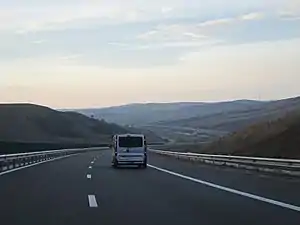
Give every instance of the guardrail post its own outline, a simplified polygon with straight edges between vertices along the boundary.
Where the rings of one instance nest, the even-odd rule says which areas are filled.
[[[15,160],[15,166],[14,164],[15,169],[17,167],[19,167],[19,158],[18,156]]]
[[[1,161],[0,162],[0,171],[3,171],[4,169],[4,162],[6,161],[3,160]]]
[[[15,157],[12,161],[12,167],[15,168],[16,168],[16,161]]]

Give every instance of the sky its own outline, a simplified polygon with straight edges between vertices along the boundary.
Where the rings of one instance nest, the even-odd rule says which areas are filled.
[[[300,0],[147,0],[9,0],[0,0],[0,102],[27,102],[45,105],[56,108],[74,108],[101,107],[140,102],[212,101],[223,101],[237,99],[256,99],[263,100],[287,98],[300,95]]]

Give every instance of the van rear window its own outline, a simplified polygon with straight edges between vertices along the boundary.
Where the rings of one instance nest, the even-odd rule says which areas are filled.
[[[143,147],[143,138],[141,137],[134,137],[128,136],[130,137],[119,137],[119,147],[131,148],[134,147]]]

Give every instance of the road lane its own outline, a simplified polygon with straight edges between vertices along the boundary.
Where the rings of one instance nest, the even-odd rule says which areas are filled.
[[[245,192],[234,189],[209,182],[188,176],[168,170],[151,165],[148,165],[149,167],[168,174],[184,179],[190,181],[198,183],[202,185],[206,185],[206,186],[231,193],[245,197],[267,203],[271,204],[295,211],[300,212],[300,207],[295,205],[288,204],[284,202],[278,201],[264,197]]]
[[[178,224],[241,224],[245,225],[249,224],[299,224],[300,220],[300,213],[287,209],[223,191],[193,182],[188,181],[150,168],[146,170],[142,170],[131,168],[112,169],[110,166],[110,155],[107,151],[94,165],[92,186],[95,188],[95,192],[99,203],[98,211],[94,213],[95,220],[102,219],[107,224],[115,224],[119,223],[130,224],[158,224],[162,223],[175,225]],[[159,161],[151,155],[149,159],[151,165]]]
[[[70,224],[75,225],[92,224],[89,215],[90,211],[87,198],[89,191],[86,175],[91,158],[100,153],[86,153],[55,161],[20,170],[6,175],[0,176],[0,212],[1,224],[22,225],[61,225]]]
[[[222,166],[218,166],[182,160],[180,160],[170,157],[161,156],[154,153],[150,155],[151,162],[156,166],[189,176],[209,182],[247,192],[280,201],[295,205],[300,206],[300,179],[298,178],[259,173],[254,171],[250,171]]]

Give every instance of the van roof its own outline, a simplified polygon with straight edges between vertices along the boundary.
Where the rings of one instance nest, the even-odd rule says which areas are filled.
[[[118,134],[114,136],[119,137],[124,137],[129,136],[140,137],[144,137],[144,135],[142,134],[132,134],[128,133],[126,134]]]

